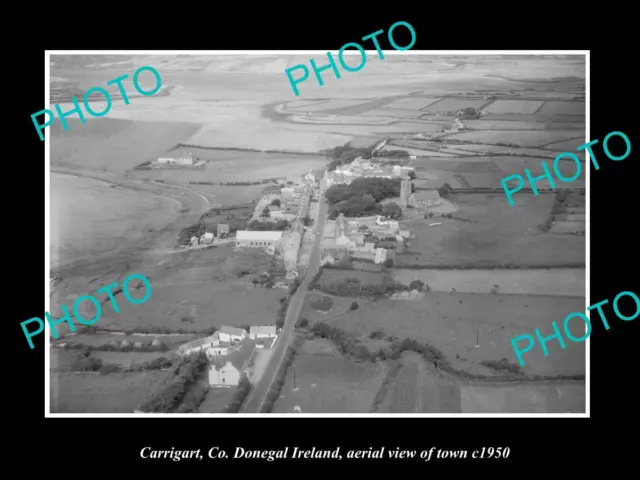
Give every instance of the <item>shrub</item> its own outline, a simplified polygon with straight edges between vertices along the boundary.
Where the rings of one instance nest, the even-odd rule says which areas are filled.
[[[384,261],[384,266],[388,268],[392,268],[394,265],[394,260],[389,258]]]
[[[414,280],[409,284],[409,288],[410,290],[414,290],[423,291],[424,287],[425,289],[425,284],[423,281],[419,280]]]
[[[298,322],[298,327],[303,328],[307,327],[309,325],[309,321],[307,317],[302,317]]]
[[[329,297],[322,297],[318,299],[311,302],[310,305],[313,308],[320,311],[330,311],[333,306],[333,300]]]
[[[241,408],[244,401],[251,390],[252,386],[250,382],[245,375],[240,381],[235,391],[232,399],[225,407],[225,413],[237,413]]]
[[[358,303],[356,302],[358,301],[354,301],[350,306],[350,310],[352,311],[358,309],[359,307]]]
[[[381,328],[377,329],[370,333],[369,338],[374,339],[384,339],[385,337],[384,330]]]
[[[114,364],[105,364],[100,368],[99,373],[102,375],[113,373],[120,371],[120,367],[118,365]]]
[[[511,364],[505,356],[499,361],[481,361],[480,364],[497,371],[502,372],[506,372],[514,374],[521,374],[522,372],[519,365],[512,363]]]
[[[274,199],[271,201],[271,205],[273,205],[279,207],[281,206],[281,201],[278,199]]]

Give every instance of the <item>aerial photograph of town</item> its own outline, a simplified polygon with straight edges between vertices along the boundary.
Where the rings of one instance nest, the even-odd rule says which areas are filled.
[[[102,317],[93,325],[58,323],[48,345],[48,411],[52,414],[372,414],[582,414],[586,412],[586,344],[553,340],[524,354],[525,366],[519,363],[510,340],[523,334],[553,336],[552,322],[560,323],[570,312],[585,311],[586,266],[585,177],[554,187],[544,178],[514,194],[511,207],[500,180],[528,169],[535,178],[544,174],[542,165],[586,142],[586,68],[584,55],[386,53],[383,61],[372,51],[363,70],[335,76],[330,69],[322,72],[324,87],[312,75],[293,92],[284,70],[298,64],[328,64],[326,55],[258,54],[50,54],[50,102],[69,112],[90,88],[100,85],[111,93],[112,107],[103,117],[67,115],[67,130],[56,120],[46,132],[50,174],[50,315],[59,320],[81,296],[92,295],[101,302]],[[122,287],[112,291],[117,308],[103,289],[135,273],[148,278],[153,290],[144,305],[127,302]],[[134,70],[151,66],[162,76],[162,87],[153,95],[138,95],[130,80]],[[577,165],[569,158],[558,161],[558,171],[572,178]],[[128,103],[108,81],[124,74]],[[97,313],[92,302],[82,302],[79,314],[90,319]],[[154,87],[154,75],[144,73],[139,82]],[[97,112],[106,104],[97,94],[92,104]],[[142,283],[131,282],[131,297]]]

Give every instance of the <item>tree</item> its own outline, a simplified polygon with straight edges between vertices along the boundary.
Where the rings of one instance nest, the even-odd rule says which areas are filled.
[[[425,284],[423,281],[419,280],[415,280],[411,282],[409,286],[410,290],[415,290],[422,291],[423,287],[424,289]]]
[[[358,309],[359,307],[359,303],[358,305],[357,301],[354,301],[350,306],[350,310],[352,311]]]
[[[384,261],[384,266],[388,268],[392,268],[394,264],[393,260],[389,258]]]
[[[417,177],[417,176],[414,170],[410,170],[408,174],[408,175],[411,180],[415,180]]]
[[[269,217],[270,215],[270,211],[268,207],[265,207],[262,213],[262,216],[265,217]]]
[[[271,201],[271,205],[273,205],[279,207],[281,206],[281,200],[279,199],[274,199]]]
[[[394,202],[390,202],[382,207],[382,214],[395,220],[399,220],[402,219],[402,209]]]

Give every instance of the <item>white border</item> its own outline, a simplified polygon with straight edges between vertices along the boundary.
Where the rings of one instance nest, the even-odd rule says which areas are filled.
[[[50,334],[48,322],[45,321],[44,341],[45,351],[45,418],[207,418],[326,418],[511,418],[590,418],[590,337],[586,341],[585,382],[586,398],[585,413],[542,413],[520,414],[499,413],[493,414],[430,414],[426,413],[406,414],[339,414],[280,414],[276,413],[260,414],[177,414],[152,414],[58,413],[50,413]],[[257,55],[261,56],[276,55],[309,55],[326,54],[327,50],[307,50],[259,51],[245,50],[241,51],[217,50],[190,51],[186,50],[102,50],[98,51],[86,50],[46,50],[45,55],[45,108],[50,109],[50,55],[177,55],[181,54],[198,55]],[[586,135],[585,142],[589,142],[590,134],[590,51],[583,50],[423,50],[391,51],[383,50],[384,55],[463,55],[467,56],[484,55],[585,55],[585,103],[586,115],[585,119]],[[50,287],[50,135],[46,135],[45,140],[45,308],[49,312]],[[585,275],[586,287],[586,297],[585,312],[590,303],[590,173],[588,153],[585,152],[586,188],[586,271]],[[377,50],[366,50],[367,54],[376,55]],[[356,51],[346,51],[345,54],[360,54]]]

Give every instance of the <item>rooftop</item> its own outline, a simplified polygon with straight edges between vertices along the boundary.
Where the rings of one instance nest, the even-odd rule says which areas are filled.
[[[282,231],[237,231],[236,236],[236,240],[246,240],[250,241],[257,240],[270,240],[277,241],[282,239]]]
[[[240,336],[247,333],[244,329],[240,328],[223,325],[221,327],[219,332],[222,333],[232,335],[236,335]]]
[[[250,334],[256,334],[254,335],[262,334],[266,334],[275,335],[276,333],[276,325],[268,325],[266,326],[251,326],[250,329]]]

